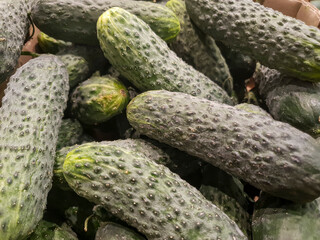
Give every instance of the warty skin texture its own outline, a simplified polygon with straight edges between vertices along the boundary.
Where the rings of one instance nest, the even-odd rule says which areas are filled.
[[[11,77],[3,99],[0,111],[0,240],[9,240],[23,239],[30,234],[42,217],[46,205],[47,195],[51,187],[52,175],[56,145],[60,124],[66,104],[69,87],[68,82],[68,74],[64,64],[56,56],[44,55],[30,61],[18,69],[16,73]]]
[[[32,12],[33,19],[37,27],[42,31],[54,38],[72,42],[74,43],[90,45],[99,45],[97,38],[96,24],[99,17],[103,12],[113,7],[120,7],[125,9],[136,15],[148,23],[155,32],[166,41],[174,38],[180,32],[180,25],[179,21],[173,12],[164,6],[163,6],[149,2],[139,2],[124,0],[39,0],[39,2]]]
[[[169,49],[168,45],[152,31],[148,25],[134,15],[123,9],[115,7],[107,11],[100,16],[97,23],[98,39],[105,56],[116,70],[125,77],[136,87],[142,91],[165,89],[169,91],[185,92],[192,95],[230,104],[232,105],[232,100],[224,90],[203,74],[199,72],[179,58],[173,51]]]
[[[221,41],[227,45],[240,51],[254,58],[264,65],[300,79],[313,82],[320,82],[320,31],[315,27],[308,26],[301,21],[284,15],[270,8],[267,8],[250,0],[186,0],[186,4],[189,15],[196,25],[204,32],[216,39]]]
[[[198,98],[182,93],[175,93],[162,90],[163,91],[151,91],[143,93],[134,98],[127,107],[127,117],[131,125],[140,133],[177,148],[190,154],[198,157],[236,177],[241,179],[256,187],[276,196],[298,202],[308,202],[320,196],[320,146],[312,137],[296,129],[288,124],[280,122],[259,114],[251,113],[223,104]]]
[[[167,168],[140,154],[130,151],[125,148],[98,144],[89,146],[81,146],[68,153],[67,157],[63,166],[64,175],[70,187],[79,195],[95,203],[103,206],[106,210],[135,228],[150,240],[167,240],[171,239],[188,240],[200,240],[223,239],[229,240],[247,239],[232,220],[214,205],[203,197],[201,193]]]

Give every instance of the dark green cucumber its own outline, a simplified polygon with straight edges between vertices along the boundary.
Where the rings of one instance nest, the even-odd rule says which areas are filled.
[[[120,8],[112,8],[101,15],[97,23],[98,38],[102,49],[106,57],[113,66],[136,87],[142,91],[160,89],[165,89],[169,91],[175,91],[188,93],[194,96],[203,97],[212,100],[232,104],[232,101],[225,91],[207,77],[180,59],[174,52],[170,50],[166,43],[153,32],[148,25],[134,15]]]
[[[251,232],[251,217],[249,213],[249,202],[244,191],[244,187],[242,183],[237,179],[229,175],[223,171],[208,164],[208,165],[203,168],[203,173],[202,184],[199,190],[205,197],[218,207],[230,217],[239,227],[246,235],[250,240]]]
[[[175,93],[162,90],[142,93],[132,100],[127,107],[127,117],[130,123],[138,132],[149,137],[165,143],[202,159],[234,176],[239,178],[258,188],[277,196],[297,202],[304,202],[311,201],[320,196],[320,147],[313,138],[289,125],[259,114],[251,113],[223,104],[198,98],[182,93]]]
[[[308,26],[304,23],[291,17],[286,16],[279,12],[261,5],[250,0],[232,0],[228,1],[222,0],[186,0],[186,4],[189,15],[196,25],[205,33],[211,35],[214,39],[219,40],[244,54],[246,54],[261,62],[261,64],[306,81],[320,82],[320,31],[315,27]]]
[[[64,147],[73,145],[81,142],[81,137],[83,133],[83,129],[81,125],[77,120],[73,119],[63,119],[61,123],[61,124],[58,135],[58,140],[56,146],[56,150],[58,150]]]
[[[304,239],[313,240],[319,239],[320,233],[320,198],[306,204],[296,204],[282,199],[276,198],[264,193],[262,193],[258,201],[255,205],[252,224],[253,236],[253,240],[290,240],[300,240]]]
[[[0,21],[1,25],[0,34],[0,83],[6,80],[13,72],[18,62],[19,57],[26,37],[28,33],[29,27],[28,13],[29,13],[34,3],[34,0],[14,0],[16,1],[8,0],[2,0],[0,3],[0,10],[1,14]]]
[[[255,74],[255,80],[258,84],[260,94],[265,101],[271,115],[277,120],[286,122],[299,129],[315,137],[320,136],[320,83],[303,82],[298,79],[284,75],[277,71],[260,65]]]
[[[181,31],[178,35],[175,40],[170,43],[169,46],[175,53],[187,63],[193,66],[197,70],[201,72],[212,80],[225,90],[231,97],[233,88],[233,81],[231,76],[227,65],[225,60],[222,55],[214,40],[212,40],[212,45],[210,48],[206,46],[200,38],[195,27],[192,23],[188,14],[186,10],[185,1],[183,0],[171,0],[165,5],[169,8],[176,14],[180,22]]]
[[[76,240],[78,239],[76,235],[72,230],[72,229],[65,224],[64,223],[61,227],[54,223],[48,222],[44,220],[41,220],[33,233],[28,239],[29,240]]]
[[[24,65],[11,77],[3,99],[0,111],[0,230],[0,240],[23,239],[33,230],[42,217],[46,205],[47,195],[51,187],[52,174],[56,145],[62,116],[66,105],[68,90],[68,74],[64,65],[56,56],[44,55],[29,61]]]
[[[79,85],[73,92],[70,99],[71,103],[71,111],[73,116],[77,118],[81,122],[87,124],[92,125],[104,122],[108,120],[116,115],[120,114],[126,106],[129,100],[128,92],[126,88],[120,81],[115,78],[108,76],[93,76]]]
[[[136,15],[144,21],[163,39],[167,41],[176,37],[180,30],[180,25],[179,21],[173,12],[164,6],[157,4],[145,2],[139,2],[123,0],[40,0],[39,2],[33,11],[33,19],[38,28],[42,31],[55,38],[80,44],[99,45],[97,38],[96,23],[100,15],[107,10],[113,7],[120,7],[125,9]]]
[[[70,89],[74,88],[75,87],[80,83],[87,79],[89,77],[90,73],[89,64],[86,60],[86,59],[81,56],[70,54],[62,54],[64,55],[59,55],[59,57],[66,65],[69,76],[69,83]]]
[[[108,222],[99,228],[96,234],[95,240],[145,240],[145,238],[139,234],[132,230],[121,225],[110,222]]]
[[[157,239],[191,239],[195,240],[224,239],[246,239],[235,223],[214,205],[203,197],[200,192],[164,166],[156,163],[144,155],[129,150],[125,147],[97,144],[87,146],[83,145],[69,152],[63,166],[64,175],[70,187],[74,189],[77,194],[97,204],[101,204],[107,210],[136,229],[150,240]]]

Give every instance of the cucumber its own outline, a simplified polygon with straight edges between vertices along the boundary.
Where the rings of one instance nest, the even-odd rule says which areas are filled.
[[[201,240],[218,239],[246,239],[236,224],[214,205],[203,197],[200,192],[164,166],[156,163],[143,154],[138,154],[124,147],[98,144],[87,146],[83,145],[69,152],[63,166],[64,175],[70,187],[79,195],[97,204],[101,204],[104,208],[142,233],[150,240],[157,239],[197,239]]]
[[[80,83],[87,79],[89,77],[90,73],[89,64],[86,60],[86,59],[81,56],[76,55],[72,54],[62,54],[64,55],[59,55],[60,59],[66,64],[67,70],[69,74],[69,85],[70,89],[74,88],[75,87]]]
[[[6,80],[13,72],[18,62],[23,45],[28,33],[30,23],[28,19],[28,15],[34,3],[34,0],[14,0],[16,1],[8,0],[2,0],[0,3],[0,12],[2,13],[0,19],[1,24],[0,35],[0,83]]]
[[[37,37],[38,42],[40,49],[41,47],[42,52],[47,53],[55,54],[57,53],[63,49],[72,47],[72,43],[70,42],[66,42],[62,40],[58,40],[54,38],[53,38],[46,34],[42,32],[40,32]]]
[[[303,240],[301,239],[315,240],[319,238],[320,234],[320,198],[317,199],[309,203],[303,204],[297,204],[277,198],[271,196],[265,193],[262,193],[258,201],[255,205],[252,224],[253,234],[253,240],[267,240],[271,239],[276,240],[288,239],[293,240]]]
[[[61,124],[58,135],[58,140],[56,146],[56,151],[64,147],[73,145],[81,142],[81,138],[83,133],[83,129],[81,125],[77,120],[73,119],[63,119],[61,123]]]
[[[249,202],[244,191],[244,187],[242,183],[237,179],[229,175],[223,171],[208,164],[208,165],[203,168],[203,172],[202,183],[199,190],[204,196],[228,215],[230,219],[234,220],[235,222],[250,240],[251,232],[251,217],[249,213]]]
[[[207,77],[190,66],[181,60],[174,52],[170,50],[166,43],[153,32],[148,25],[134,15],[123,9],[119,8],[111,8],[100,16],[97,23],[98,38],[105,56],[114,67],[137,88],[142,91],[158,89],[165,89],[169,91],[176,91],[188,93],[192,95],[230,104],[232,104],[232,101],[225,91]]]
[[[282,74],[278,71],[273,69],[270,69],[264,66],[260,66],[257,70],[254,77],[259,89],[259,92],[265,101],[270,113],[274,118],[274,119],[288,123],[297,128],[311,135],[316,138],[320,136],[320,83],[303,82],[298,79]]]
[[[126,9],[137,16],[150,25],[154,32],[166,41],[168,41],[176,37],[180,30],[180,25],[179,21],[173,12],[164,6],[157,4],[146,2],[139,2],[123,0],[40,0],[39,2],[32,12],[33,20],[39,29],[49,35],[55,38],[80,44],[95,45],[99,45],[97,38],[96,23],[100,15],[105,11],[113,7],[120,7]]]
[[[315,27],[308,26],[304,23],[291,17],[286,16],[279,12],[261,5],[250,0],[232,0],[228,1],[222,0],[186,0],[186,4],[189,15],[196,25],[204,32],[210,35],[216,40],[220,40],[227,45],[248,55],[259,61],[262,64],[273,69],[276,69],[288,75],[307,81],[316,82],[320,82],[320,31]]]
[[[51,187],[52,174],[56,145],[63,112],[66,106],[68,90],[68,73],[63,63],[56,56],[44,55],[30,61],[24,65],[11,77],[3,99],[0,111],[0,205],[0,240],[19,239],[24,239],[35,227],[42,217],[46,204],[47,195]]]
[[[132,230],[125,227],[121,225],[110,222],[108,222],[99,228],[96,234],[95,240],[145,240],[145,238],[139,234]]]
[[[71,95],[71,114],[75,117],[81,122],[89,125],[93,125],[104,122],[121,113],[126,106],[129,100],[128,92],[126,88],[120,81],[115,78],[108,76],[93,76],[79,85],[73,92]]]
[[[72,230],[72,229],[65,224],[64,223],[61,227],[54,223],[43,220],[41,220],[35,230],[32,234],[28,239],[29,240],[76,240],[78,239],[76,235]]]
[[[272,116],[266,111],[260,107],[256,105],[247,103],[243,103],[235,105],[235,108],[244,110],[248,112],[262,115],[268,117],[272,118]]]
[[[201,72],[212,80],[225,90],[231,97],[233,89],[233,81],[228,68],[227,64],[214,40],[213,39],[210,48],[206,46],[200,38],[195,27],[192,23],[188,14],[186,10],[185,1],[183,0],[171,0],[165,5],[170,9],[176,14],[180,22],[180,32],[174,41],[169,44],[169,47],[176,53],[178,57],[182,58],[185,62],[193,66],[197,70]]]
[[[131,125],[141,134],[165,143],[200,158],[232,175],[245,181],[252,185],[273,195],[298,202],[306,202],[311,201],[320,196],[320,146],[313,138],[289,125],[259,114],[251,113],[223,104],[195,97],[182,93],[160,90],[146,92],[139,95],[132,100],[127,107],[127,117]]]

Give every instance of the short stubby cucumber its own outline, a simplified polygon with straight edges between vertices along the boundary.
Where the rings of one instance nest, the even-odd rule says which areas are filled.
[[[6,80],[13,72],[18,62],[19,57],[26,37],[28,33],[29,25],[28,14],[30,11],[33,4],[34,0],[14,0],[16,1],[8,0],[2,0],[0,3],[0,10],[1,14],[0,21],[1,25],[0,34],[0,83]]]
[[[175,93],[163,90],[146,92],[139,95],[132,100],[127,107],[127,117],[131,125],[142,134],[172,146],[204,160],[234,176],[239,178],[258,188],[276,196],[298,202],[304,202],[311,201],[320,196],[320,146],[312,137],[285,123],[273,120],[272,118],[238,109],[227,105],[194,97],[183,93]]]
[[[308,26],[302,21],[286,16],[279,12],[261,5],[250,0],[186,0],[186,4],[188,12],[191,18],[200,29],[214,38],[254,58],[264,65],[300,79],[315,82],[320,82],[320,31],[315,27]]]
[[[301,81],[298,79],[282,74],[278,71],[273,69],[270,69],[264,66],[259,66],[256,71],[254,77],[259,89],[260,94],[264,100],[268,108],[271,115],[277,120],[286,122],[299,129],[315,137],[320,136],[320,83],[316,83]]]
[[[66,103],[69,88],[68,83],[68,73],[63,63],[56,56],[44,55],[30,61],[18,69],[16,73],[11,77],[3,99],[0,111],[0,240],[23,239],[33,230],[42,217],[46,205],[47,195],[51,187],[52,175],[58,133]]]
[[[160,37],[166,41],[168,41],[176,37],[180,30],[180,24],[175,14],[169,9],[163,6],[149,2],[139,2],[124,0],[40,0],[39,2],[32,12],[33,20],[39,29],[49,35],[55,38],[75,43],[93,45],[99,45],[97,38],[96,23],[100,15],[107,10],[113,7],[121,7],[136,15],[148,24]]]
[[[139,234],[128,228],[118,224],[110,222],[103,224],[97,231],[95,238],[95,240],[121,240],[145,240],[145,238]]]
[[[102,49],[106,57],[113,66],[136,87],[142,91],[164,89],[169,91],[184,92],[192,95],[230,104],[232,104],[232,100],[224,90],[203,74],[199,72],[179,58],[172,50],[170,50],[166,43],[153,32],[147,24],[134,15],[123,9],[119,8],[112,8],[101,15],[97,23],[98,38]]]
[[[114,146],[97,144],[89,146],[81,146],[68,153],[67,157],[63,166],[64,175],[70,187],[79,195],[97,204],[101,205],[108,211],[145,235],[149,240],[162,239],[187,239],[200,240],[223,239],[227,240],[242,239],[247,239],[235,223],[231,220],[218,208],[202,196],[200,192],[164,166],[157,163],[143,155],[134,153],[125,148]]]
[[[70,99],[71,103],[71,111],[72,115],[76,117],[80,122],[90,125],[98,124],[106,121],[118,114],[122,112],[128,103],[129,97],[126,87],[117,79],[107,75],[105,76],[94,76],[85,81],[78,86],[73,92]]]
[[[207,76],[225,90],[231,97],[233,89],[233,80],[229,71],[227,64],[214,40],[211,42],[212,46],[209,49],[200,37],[198,33],[196,28],[192,22],[187,12],[184,0],[171,0],[165,5],[169,8],[176,14],[180,22],[180,26],[181,30],[175,40],[169,43],[169,47],[181,58],[187,63],[195,67],[199,71]]]
[[[252,233],[254,240],[295,240],[315,240],[319,239],[320,233],[320,198],[317,199],[309,203],[303,204],[297,204],[274,197],[262,192],[258,200],[255,205],[252,222]]]

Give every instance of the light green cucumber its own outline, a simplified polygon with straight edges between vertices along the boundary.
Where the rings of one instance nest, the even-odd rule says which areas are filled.
[[[224,90],[206,76],[199,72],[179,58],[172,50],[170,50],[166,43],[153,32],[148,25],[134,15],[123,9],[119,8],[111,8],[100,16],[97,23],[98,38],[102,49],[106,57],[113,66],[115,68],[136,87],[142,91],[161,89],[165,89],[171,91],[184,92],[196,96],[230,104],[232,104],[232,100]]]
[[[198,157],[236,177],[248,183],[273,195],[297,202],[306,202],[311,201],[320,196],[320,146],[312,137],[285,123],[280,122],[259,114],[252,113],[223,104],[195,97],[182,93],[161,90],[145,92],[139,95],[132,100],[127,107],[127,117],[131,125],[142,134]]]
[[[101,205],[117,217],[136,229],[150,240],[157,239],[191,239],[195,240],[224,239],[246,239],[236,224],[214,205],[203,197],[200,192],[164,166],[156,163],[151,159],[142,154],[137,154],[124,147],[96,144],[88,146],[81,146],[68,153],[67,157],[63,166],[64,175],[69,185],[79,195]]]
[[[30,234],[40,220],[46,207],[47,195],[51,187],[52,175],[56,145],[63,112],[66,106],[68,90],[68,74],[63,62],[53,55],[43,55],[30,61],[18,69],[16,73],[11,77],[3,99],[0,111],[0,230],[0,240],[6,240],[23,239]]]

